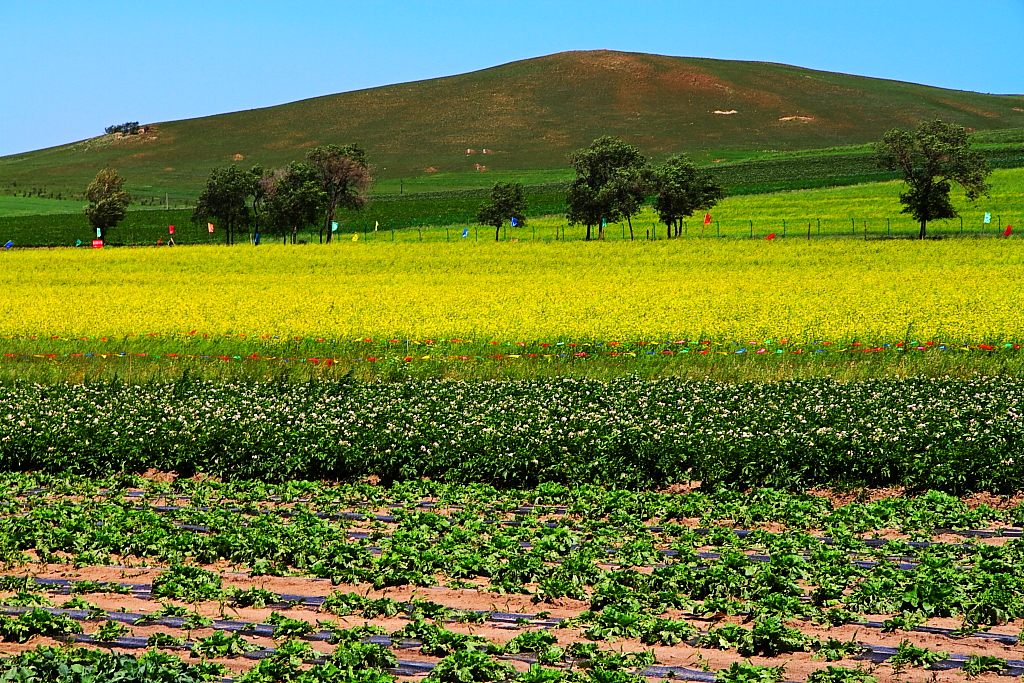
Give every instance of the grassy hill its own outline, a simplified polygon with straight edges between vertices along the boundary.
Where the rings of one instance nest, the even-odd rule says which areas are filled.
[[[388,192],[404,178],[412,183],[438,175],[461,179],[456,184],[489,185],[495,178],[523,171],[566,168],[568,155],[601,134],[621,135],[653,158],[684,150],[703,163],[735,162],[772,151],[791,151],[871,142],[892,126],[912,127],[921,119],[940,118],[978,130],[1024,128],[1024,96],[987,95],[766,63],[687,58],[605,51],[565,52],[466,74],[320,97],[273,107],[151,125],[144,134],[122,138],[106,135],[67,145],[0,158],[0,194],[37,189],[49,195],[80,193],[97,169],[111,165],[127,177],[130,189],[139,197],[186,199],[195,197],[212,167],[232,163],[281,166],[321,143],[357,141],[366,147],[377,177]]]

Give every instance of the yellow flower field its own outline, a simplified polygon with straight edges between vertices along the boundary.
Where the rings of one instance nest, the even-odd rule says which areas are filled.
[[[190,333],[296,336],[451,338],[512,340],[709,338],[714,339],[902,339],[905,335],[965,342],[1024,338],[1024,243],[1016,240],[873,241],[853,240],[693,240],[627,243],[341,243],[328,246],[290,246],[24,250],[1,253],[0,336],[186,334]]]

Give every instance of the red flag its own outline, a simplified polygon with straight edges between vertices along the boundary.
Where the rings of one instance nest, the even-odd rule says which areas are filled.
[[[212,222],[208,222],[208,231],[211,235],[214,231],[214,225]]]
[[[704,217],[704,225],[706,225],[710,224],[711,220],[711,216],[710,212],[707,212]]]
[[[773,240],[776,238],[776,234],[774,233],[770,233],[764,238],[767,240]]]
[[[1011,234],[1013,229],[1012,225],[1008,225],[1003,233],[1004,237],[1009,237]]]
[[[175,226],[173,225],[169,225],[168,228],[169,234],[173,235],[175,231]]]
[[[92,247],[95,248],[102,248],[104,244],[102,239],[95,239],[93,240],[92,241]]]

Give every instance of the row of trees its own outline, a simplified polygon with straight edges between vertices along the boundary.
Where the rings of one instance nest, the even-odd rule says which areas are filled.
[[[360,209],[365,205],[372,180],[364,151],[359,145],[323,145],[310,150],[305,160],[269,171],[257,166],[245,171],[234,165],[213,170],[192,215],[195,222],[214,220],[222,226],[227,244],[233,243],[238,232],[249,227],[294,242],[299,229],[318,223],[320,242],[331,242],[332,224],[339,209]],[[708,211],[725,196],[722,187],[680,154],[652,167],[639,149],[617,138],[605,135],[571,156],[570,162],[577,175],[568,188],[566,216],[570,224],[585,226],[588,241],[597,227],[597,239],[603,239],[606,223],[626,221],[633,239],[632,219],[650,198],[669,238],[681,236],[683,220],[699,211]],[[920,224],[920,237],[925,238],[928,221],[958,216],[950,200],[951,182],[960,184],[971,201],[988,192],[985,180],[990,171],[983,156],[970,148],[967,132],[962,126],[936,121],[922,123],[915,131],[889,130],[875,147],[878,166],[899,173],[907,184],[907,191],[900,195],[902,213],[911,214]],[[118,172],[106,168],[98,173],[85,192],[89,203],[85,211],[99,238],[105,239],[106,231],[124,218],[130,197]],[[520,183],[497,183],[476,216],[479,223],[495,227],[495,240],[506,219],[519,226],[526,223],[525,191]]]
[[[233,244],[237,234],[252,225],[254,232],[263,232],[295,243],[298,228],[319,224],[319,240],[330,243],[332,236],[331,227],[339,208],[358,209],[365,205],[369,188],[372,182],[364,150],[356,144],[343,145],[322,145],[311,150],[304,161],[293,162],[284,168],[267,170],[257,165],[246,171],[234,165],[214,169],[192,215],[194,221],[216,220],[224,228],[226,244]]]
[[[603,239],[607,223],[625,220],[629,224],[630,238],[635,238],[631,220],[642,208],[648,197],[653,196],[653,205],[665,227],[669,238],[682,235],[682,221],[696,212],[709,210],[724,197],[724,189],[707,173],[699,170],[683,156],[677,154],[658,166],[651,166],[637,148],[615,137],[605,136],[596,140],[588,147],[573,154],[570,161],[576,173],[567,193],[567,218],[570,223],[586,226],[586,240],[592,239],[595,227],[598,239]],[[477,215],[478,222],[495,227],[495,240],[499,239],[500,228],[506,220],[516,225],[525,225],[526,202],[523,187],[518,183],[499,182],[493,188],[489,200],[482,205]]]

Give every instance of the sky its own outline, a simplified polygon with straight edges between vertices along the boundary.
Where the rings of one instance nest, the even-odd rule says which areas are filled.
[[[607,49],[681,56],[763,61],[989,93],[1024,94],[1024,0],[707,0],[589,1],[563,0],[311,1],[158,0],[134,2],[63,0],[0,0],[0,155],[48,147],[101,134],[106,126],[127,121],[158,122],[268,106],[326,94],[456,74],[566,50]]]

